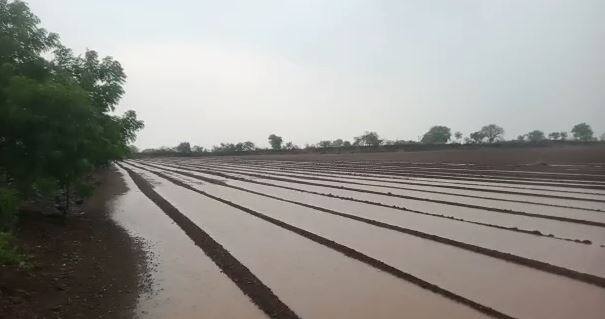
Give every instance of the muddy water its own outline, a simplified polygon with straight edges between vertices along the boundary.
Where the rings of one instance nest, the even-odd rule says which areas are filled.
[[[320,177],[333,178],[345,181],[361,182],[371,184],[424,189],[424,187],[437,186],[444,186],[442,187],[437,187],[436,190],[445,191],[461,192],[464,194],[463,190],[448,189],[449,186],[462,186],[476,188],[478,192],[482,189],[501,191],[511,191],[528,194],[524,196],[529,196],[537,194],[542,195],[565,196],[572,196],[581,199],[592,199],[605,200],[605,192],[593,194],[586,194],[586,191],[579,191],[576,189],[563,188],[539,189],[529,190],[510,184],[506,185],[495,185],[479,184],[470,182],[464,183],[436,181],[430,181],[430,179],[404,179],[386,178],[382,176],[372,177],[355,176],[354,177],[340,173],[326,173],[322,171],[304,170],[294,168],[285,170],[283,169],[273,169],[269,166],[256,168],[245,165],[213,164],[216,167],[230,169],[242,169],[266,172],[271,173],[285,173],[304,176],[309,176],[308,173],[316,174]],[[194,161],[163,161],[168,164],[200,165]],[[400,182],[404,182],[428,184],[427,186],[422,186],[411,184],[403,184]],[[498,193],[490,192],[484,192],[484,196],[488,196]],[[507,196],[519,196],[517,195],[502,194],[503,198],[510,198]]]
[[[311,182],[328,186],[345,186],[361,190],[376,191],[386,193],[390,192],[392,194],[446,201],[504,209],[514,210],[523,212],[562,217],[579,219],[598,222],[605,223],[605,213],[560,207],[555,207],[540,205],[493,200],[477,198],[460,197],[460,196],[427,193],[420,191],[414,191],[395,189],[385,187],[360,185],[352,185],[344,183],[323,181],[315,181],[291,177],[292,183],[305,182]],[[249,178],[246,174],[248,172],[242,172],[235,170],[223,170],[226,172],[231,172]],[[603,203],[588,203],[595,208],[605,210]],[[261,173],[255,173],[269,177],[272,175]]]
[[[447,219],[423,215],[362,203],[348,201],[273,187],[242,182],[233,181],[229,184],[261,192],[282,198],[301,202],[395,225],[475,245],[534,259],[576,270],[605,277],[605,250],[597,244],[593,245],[586,245],[537,236],[454,221]],[[602,235],[601,242],[605,243],[605,231],[595,230]]]
[[[582,311],[584,318],[600,318],[605,306],[602,302],[605,298],[605,290],[585,283],[496,259],[432,241],[388,230],[316,211],[312,209],[220,186],[212,185],[192,180],[191,185],[200,189],[281,220],[292,225],[305,229],[338,242],[447,289],[508,314],[521,318],[568,318]],[[570,298],[570,296],[582,296],[582,298]],[[186,182],[190,178],[180,178]],[[502,278],[508,278],[503,283]]]
[[[540,169],[514,169],[514,170],[462,164],[453,165],[440,163],[434,163],[425,165],[430,163],[414,163],[386,162],[382,161],[376,162],[350,161],[336,163],[339,167],[364,168],[376,168],[392,170],[415,170],[440,171],[454,173],[477,173],[481,174],[498,173],[529,175],[537,177],[549,178],[553,176],[564,176],[570,178],[575,178],[582,179],[587,176],[598,176],[605,178],[604,171],[597,169],[591,169],[580,173],[577,169],[582,167],[577,167],[575,171],[560,169],[556,171],[551,171]],[[240,161],[234,163],[241,163],[259,165],[275,164],[294,167],[318,167],[333,166],[335,163],[325,162],[306,162],[284,161]]]
[[[301,185],[293,183],[273,181],[267,181],[269,182],[290,187],[297,187],[324,193],[330,193],[335,195],[382,203],[388,205],[395,205],[421,211],[434,212],[467,220],[470,220],[509,227],[516,227],[529,230],[538,230],[546,234],[553,234],[559,237],[568,238],[576,238],[587,239],[597,243],[602,243],[604,227],[590,227],[591,231],[587,233],[578,233],[578,229],[585,230],[584,225],[532,217],[508,214],[479,209],[470,208],[444,204],[422,201],[405,199],[388,196],[363,193],[316,186]]]
[[[542,175],[534,173],[517,175],[517,173],[509,174],[491,174],[488,172],[482,172],[476,169],[466,169],[462,171],[455,172],[445,167],[436,167],[428,169],[421,167],[390,167],[381,163],[371,163],[370,165],[330,164],[314,162],[306,163],[285,163],[282,161],[272,161],[268,162],[251,164],[257,166],[269,165],[278,167],[312,169],[332,169],[350,171],[364,171],[376,173],[385,173],[390,174],[395,173],[399,173],[403,174],[410,173],[420,174],[433,176],[454,177],[458,176],[497,179],[506,179],[525,180],[547,182],[565,182],[582,184],[586,183],[603,184],[603,182],[598,180],[586,181],[596,176],[595,174],[585,174],[570,176],[564,176],[566,173],[555,172],[548,175]],[[566,177],[563,181],[560,177]]]
[[[479,198],[473,198],[458,196],[454,194],[450,195],[423,192],[422,189],[442,192],[442,189],[436,188],[414,186],[419,191],[413,190],[409,190],[395,189],[383,186],[373,186],[348,184],[346,180],[330,182],[331,181],[320,181],[298,178],[292,176],[285,178],[303,182],[311,182],[325,185],[338,186],[345,186],[357,189],[375,191],[400,195],[434,199],[476,205],[547,215],[581,219],[599,222],[605,222],[605,203],[580,201],[533,197],[529,196],[521,196],[497,194],[489,194],[488,197],[500,197],[504,199],[514,199],[539,203],[550,203],[556,205],[564,205],[582,208],[603,210],[603,212],[595,212],[572,208],[548,206],[537,204],[513,202]],[[486,196],[485,193],[473,191],[449,191],[447,192],[479,196]],[[221,171],[246,174],[251,172],[235,169],[220,169]],[[259,174],[270,177],[275,175],[264,172],[256,172],[253,174]]]
[[[151,275],[151,290],[140,296],[137,312],[138,318],[191,318],[195,317],[214,318],[266,318],[265,314],[259,310],[217,266],[189,239],[183,231],[152,202],[139,191],[137,187],[123,170],[118,168],[127,184],[129,191],[111,203],[112,218],[133,236],[143,239],[150,258],[149,263]]]
[[[562,196],[570,196],[569,191],[578,193],[573,197],[601,199],[605,198],[605,192],[601,190],[601,193],[595,190],[570,189],[554,187],[536,187],[530,187],[534,190],[525,189],[521,186],[513,184],[491,183],[485,183],[465,181],[436,179],[400,177],[371,174],[362,174],[359,176],[352,176],[343,171],[317,170],[307,168],[303,169],[294,167],[276,167],[273,165],[265,165],[259,166],[244,164],[236,164],[216,162],[205,163],[198,160],[158,160],[157,162],[172,164],[188,165],[193,166],[197,165],[212,166],[219,168],[239,169],[278,173],[299,174],[297,175],[310,176],[307,174],[316,174],[322,177],[344,179],[350,179],[354,181],[360,181],[364,182],[373,179],[380,183],[414,182],[433,185],[450,186],[454,185],[471,187],[481,189],[487,186],[488,189],[513,191],[530,194],[546,194]],[[586,192],[596,192],[596,194],[585,194]],[[407,184],[394,184],[401,186]],[[446,187],[441,189],[447,190]]]
[[[337,181],[345,183],[362,183],[388,187],[401,187],[412,188],[421,191],[434,191],[451,193],[453,195],[459,194],[465,195],[491,197],[495,198],[511,200],[528,201],[539,203],[551,204],[593,209],[601,209],[605,208],[605,203],[596,203],[582,200],[586,199],[605,200],[605,194],[598,195],[592,194],[572,194],[560,192],[539,191],[525,192],[514,190],[522,194],[505,194],[494,192],[486,192],[477,187],[477,190],[465,190],[442,187],[436,187],[440,184],[426,185],[427,186],[420,185],[395,183],[397,181],[382,179],[380,181],[370,180],[362,180],[345,176],[347,175],[322,174],[321,178],[335,179]],[[542,195],[573,197],[578,199],[567,199],[547,198],[539,196],[531,196],[536,194]],[[294,176],[309,176],[302,172],[294,172],[288,171],[286,174]],[[272,170],[262,169],[262,173],[273,173],[284,174],[284,172]],[[502,191],[512,191],[502,188],[486,188],[488,189]]]
[[[191,191],[163,181],[148,173],[141,173],[146,178],[156,182],[155,190],[206,231],[226,248],[301,317],[314,318],[390,318],[404,316],[412,318],[436,318],[446,316],[452,318],[484,318],[481,314],[469,308],[363,264],[326,247],[322,246],[293,233],[249,215],[241,211]]]
[[[404,199],[391,197],[336,189],[332,188],[304,185],[292,183],[261,179],[255,179],[263,182],[308,190],[322,193],[354,198],[362,200],[367,200],[388,205],[395,205],[426,212],[441,214],[467,220],[498,225],[508,227],[516,227],[526,230],[538,230],[545,234],[552,234],[558,237],[584,240],[585,239],[589,240],[597,245],[601,244],[605,244],[605,232],[603,228],[599,227],[577,224],[523,216],[506,214],[477,209],[421,201]],[[203,174],[198,172],[190,171],[188,172],[217,179],[217,176]],[[249,178],[246,175],[240,177]],[[236,177],[237,174],[230,174]]]
[[[323,167],[307,166],[306,168],[316,169],[319,168],[322,170],[326,168],[335,171],[357,172],[367,174],[376,174],[384,176],[387,175],[402,174],[401,177],[408,177],[404,174],[419,174],[423,176],[416,176],[419,177],[426,177],[452,179],[465,178],[470,178],[476,181],[498,181],[515,183],[516,182],[524,183],[527,182],[538,185],[558,184],[562,186],[602,186],[605,184],[599,181],[569,180],[562,181],[557,179],[521,178],[510,176],[469,175],[461,174],[447,174],[435,172],[407,171],[395,172],[397,171],[382,170],[378,167],[374,167],[370,169],[345,168],[341,167],[337,168],[331,167]],[[278,167],[290,168],[288,166],[283,166],[273,163],[271,165]],[[298,168],[299,166],[293,167]]]
[[[557,192],[561,192],[562,195],[569,191],[578,192],[589,192],[598,194],[601,196],[605,195],[605,191],[596,189],[581,189],[562,186],[561,187],[544,185],[540,186],[536,185],[525,185],[512,183],[496,183],[487,178],[483,181],[470,181],[455,179],[449,179],[421,177],[388,176],[388,174],[368,173],[361,173],[362,177],[378,178],[387,180],[398,181],[425,182],[442,184],[443,185],[463,185],[485,187],[489,187],[493,189],[505,189],[512,188],[516,190],[520,190],[527,189],[527,192],[531,193],[535,191],[545,191],[548,193],[552,191]],[[347,176],[343,173],[350,173],[345,171],[331,170],[323,170],[310,170],[316,172],[329,173],[335,175]]]

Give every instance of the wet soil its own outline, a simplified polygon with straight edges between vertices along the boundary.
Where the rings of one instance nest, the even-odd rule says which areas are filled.
[[[263,311],[271,318],[300,318],[286,305],[262,282],[245,266],[235,258],[220,244],[171,204],[158,194],[150,183],[127,167],[120,165],[120,167],[126,170],[137,186],[145,195],[159,207],[187,234],[196,245],[202,249],[207,256],[211,258],[222,271]]]
[[[31,269],[26,270],[11,266],[0,267],[0,318],[129,318],[133,317],[139,293],[141,289],[145,271],[145,255],[139,243],[111,220],[105,205],[112,198],[126,191],[125,184],[115,171],[105,170],[96,175],[99,186],[92,197],[85,202],[80,212],[63,220],[53,219],[32,213],[23,216],[18,224],[17,239],[18,243],[30,257]]]
[[[546,147],[514,148],[480,148],[472,150],[450,150],[426,151],[359,153],[327,154],[287,154],[265,155],[253,155],[233,157],[239,159],[272,160],[307,161],[333,161],[337,160],[356,161],[372,161],[376,160],[385,161],[437,162],[464,163],[473,163],[485,165],[524,165],[530,163],[556,163],[560,164],[581,163],[601,163],[605,157],[605,146],[601,145]]]
[[[600,286],[605,288],[605,279],[589,274],[579,272],[536,260],[522,257],[457,241],[430,234],[379,222],[377,221],[358,217],[311,205],[296,203],[303,206],[327,213],[349,218],[376,226],[408,234],[435,241],[485,255],[549,272],[565,276],[582,281]],[[189,185],[186,185],[179,181],[175,181],[175,179],[157,171],[153,171],[158,175],[182,186],[186,188],[193,188]],[[193,174],[172,170],[167,170],[186,176],[203,180],[205,179]],[[260,193],[242,188],[221,183],[223,185],[227,187],[240,190],[259,195]],[[262,194],[264,196],[286,202],[295,203],[281,198],[269,196]],[[147,170],[140,166],[136,165],[134,166]],[[195,191],[201,191],[196,189]]]
[[[591,287],[566,279],[476,255],[477,251],[472,250],[447,254],[443,251],[455,252],[455,248],[422,241],[426,239],[448,245],[455,244],[443,242],[436,236],[417,236],[422,234],[406,231],[405,233],[422,238],[401,237],[393,233],[357,223],[344,221],[327,215],[328,211],[307,206],[311,210],[269,200],[261,200],[249,195],[227,190],[222,186],[210,186],[205,179],[200,183],[186,181],[169,173],[164,174],[154,170],[156,175],[182,187],[207,196],[213,194],[229,205],[237,206],[241,210],[261,218],[312,240],[309,236],[323,239],[338,246],[328,246],[337,250],[339,246],[355,250],[356,256],[346,255],[361,261],[368,258],[405,271],[409,274],[419,275],[422,279],[453,291],[482,304],[493,306],[507,314],[521,318],[526,317],[565,318],[579,309],[597,309],[596,305],[602,296],[598,287]],[[582,296],[582,301],[588,304],[571,306],[568,302],[572,303],[581,301],[576,299],[566,299],[568,294]],[[530,304],[550,304],[558,307],[546,308],[525,307]],[[493,289],[489,289],[477,294],[476,288],[483,285],[493,285]],[[476,282],[451,283],[461,278],[473,278]],[[385,229],[385,224],[356,219]],[[553,308],[559,309],[557,317],[545,310]],[[586,311],[585,316],[599,317],[597,312]],[[452,264],[446,267],[442,267],[441,259],[445,259]],[[177,196],[171,199],[176,202],[189,202]],[[499,283],[498,278],[507,277],[511,279],[505,283]],[[405,256],[413,252],[415,258],[406,261]],[[516,289],[521,290],[513,297],[507,293]],[[580,293],[573,287],[583,286]],[[421,265],[414,265],[421,260],[427,261]],[[344,216],[334,211],[330,211],[333,215]],[[443,277],[444,273],[452,272],[450,276]],[[468,255],[464,261],[460,259],[462,255]],[[378,265],[371,265],[388,273]],[[389,228],[401,232],[402,228]],[[534,286],[533,281],[541,284]],[[392,247],[399,247],[395,251]],[[524,293],[528,295],[521,298]]]
[[[391,317],[393,313],[402,309],[416,314],[415,318],[433,318],[436,313],[450,313],[451,317],[459,317],[462,311],[464,318],[478,317],[480,312],[498,318],[511,318],[506,315],[395,268],[346,246],[225,199],[202,191],[170,176],[160,173],[149,174],[129,163],[125,166],[133,169],[136,174],[150,181],[155,180],[165,185],[157,186],[159,194],[178,207],[198,225],[202,225],[229,247],[233,255],[249,266],[251,270],[270,286],[275,288],[275,292],[305,317],[318,318],[366,318],[371,315],[376,318]],[[198,207],[205,207],[206,212],[200,214]],[[394,280],[389,275],[402,279],[402,283]],[[212,218],[208,218],[208,214],[217,214]],[[343,255],[351,259],[342,259]],[[457,301],[452,303],[446,299]]]

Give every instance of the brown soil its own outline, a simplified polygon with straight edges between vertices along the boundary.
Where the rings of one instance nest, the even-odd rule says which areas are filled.
[[[43,216],[33,213],[24,214],[18,223],[17,242],[30,257],[31,269],[27,270],[12,266],[0,267],[0,318],[129,318],[133,316],[145,269],[145,255],[139,244],[109,218],[105,205],[113,197],[126,191],[126,186],[116,171],[106,170],[98,174],[99,186],[94,195],[81,208],[82,214],[75,214],[64,220]]]
[[[595,226],[605,228],[605,223],[587,220],[557,216],[545,215],[534,213],[524,212],[507,209],[476,205],[450,201],[404,195],[363,189],[310,182],[272,176],[261,175],[257,174],[240,172],[239,174],[248,176],[254,178],[266,179],[278,181],[295,183],[305,185],[325,187],[329,188],[359,192],[378,195],[423,201],[443,204],[462,207],[479,209],[501,213],[515,215],[527,216],[531,217],[556,220],[573,223]],[[216,169],[210,170],[192,168],[188,166],[185,168],[190,170],[222,177],[234,179],[241,179],[237,177],[223,173],[227,170]],[[256,183],[262,184],[262,182],[254,181]],[[268,186],[274,186],[272,183]],[[246,179],[245,181],[251,181]]]
[[[509,147],[503,148],[487,147],[475,149],[426,151],[412,151],[364,153],[320,154],[277,154],[237,156],[236,159],[279,160],[302,161],[323,161],[346,160],[352,161],[369,160],[428,162],[470,163],[485,164],[504,164],[508,165],[515,164],[542,163],[602,163],[605,158],[605,145],[574,145],[543,147]]]
[[[201,248],[204,252],[241,290],[245,294],[263,311],[271,318],[290,318],[295,319],[300,317],[285,304],[262,282],[245,266],[234,257],[220,244],[155,191],[150,183],[127,167],[117,164],[121,167],[126,170],[137,186],[141,191],[145,195],[159,207],[186,233],[197,246]]]
[[[464,243],[430,234],[400,227],[335,211],[272,196],[221,183],[224,187],[229,187],[288,202],[312,208],[319,211],[336,215],[364,222],[379,227],[385,228],[450,245],[467,250],[508,261],[522,265],[572,278],[602,287],[605,287],[605,279],[600,277],[575,271],[543,262],[473,245]],[[142,166],[130,164],[136,167],[155,174],[175,184],[188,189],[223,202],[254,215],[264,219],[271,219],[270,222],[275,223],[282,227],[289,228],[296,228],[295,232],[299,233],[304,231],[253,211],[246,208],[219,198],[215,197],[178,180],[156,171],[152,171]],[[196,175],[174,170],[164,169],[178,174],[206,181],[209,181]],[[151,164],[148,166],[159,168]]]
[[[228,205],[238,209],[246,213],[302,236],[324,246],[328,247],[356,260],[360,261],[370,266],[380,270],[441,295],[452,300],[466,305],[478,311],[495,318],[510,319],[514,318],[487,306],[480,304],[455,293],[410,274],[402,271],[383,262],[366,255],[356,250],[333,241],[329,239],[299,228],[253,210],[207,193],[191,186],[181,181],[159,172],[153,172],[147,169],[137,165],[133,166],[152,173],[172,183]],[[138,179],[145,181],[138,174],[127,168],[124,167],[135,181]],[[154,192],[157,197],[169,205],[160,195]],[[254,296],[250,297],[254,300]]]

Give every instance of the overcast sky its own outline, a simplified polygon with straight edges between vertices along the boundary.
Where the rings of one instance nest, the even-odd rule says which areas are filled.
[[[315,143],[322,139],[351,138],[370,129],[389,139],[417,139],[432,125],[445,125],[466,135],[486,124],[496,123],[505,128],[507,140],[533,129],[546,131],[569,131],[574,124],[587,121],[599,136],[605,129],[605,0],[501,0],[417,0],[369,1],[344,0],[256,1],[46,0],[29,0],[30,6],[48,30],[59,33],[64,43],[79,53],[89,48],[114,57],[122,63],[128,76],[125,95],[117,111],[134,109],[146,125],[135,144],[141,148],[176,145],[181,140],[208,147],[221,142],[251,141],[267,147],[267,135],[275,133],[296,144]]]

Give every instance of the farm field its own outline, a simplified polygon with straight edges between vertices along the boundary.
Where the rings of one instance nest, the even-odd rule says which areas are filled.
[[[597,163],[532,164],[470,163],[442,163],[434,161],[406,161],[386,158],[317,160],[262,157],[167,157],[129,160],[118,163],[118,168],[139,198],[129,206],[145,205],[150,227],[163,234],[165,250],[183,251],[179,267],[167,271],[191,272],[191,282],[169,285],[173,300],[178,298],[181,285],[184,299],[195,300],[196,289],[212,310],[206,317],[345,318],[602,318],[605,306],[605,165]],[[213,294],[199,286],[216,287]]]

